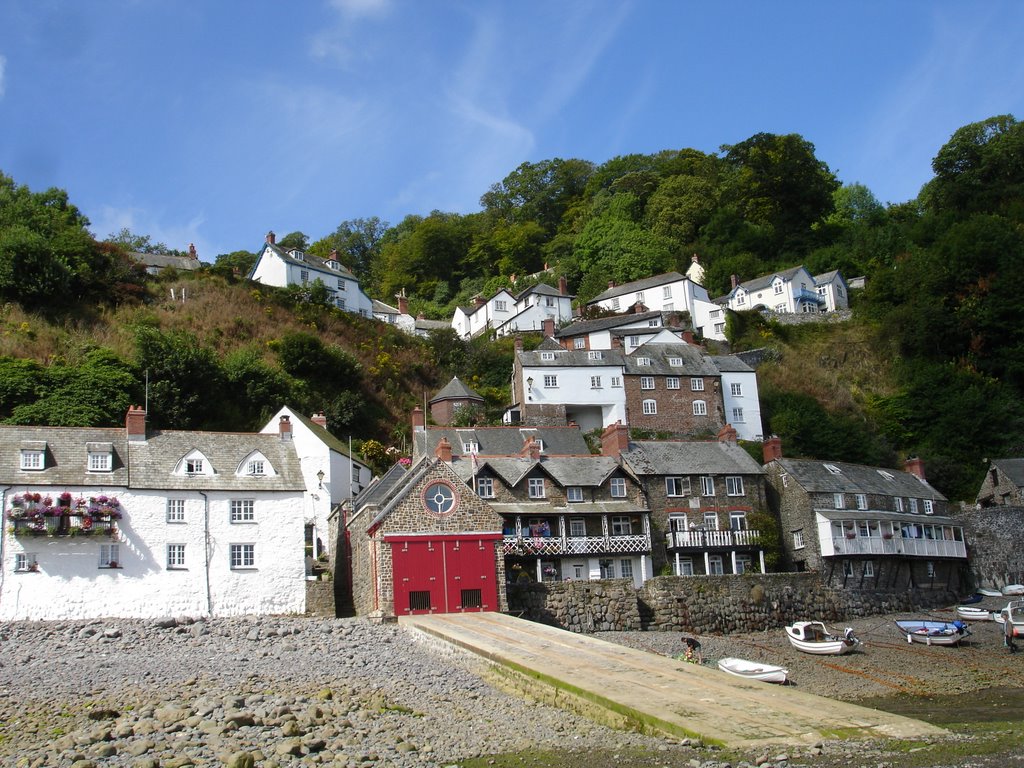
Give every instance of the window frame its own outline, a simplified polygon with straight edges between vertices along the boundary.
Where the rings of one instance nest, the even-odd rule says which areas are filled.
[[[546,484],[544,478],[535,478],[528,478],[528,497],[532,499],[542,499],[546,498]]]
[[[727,496],[744,496],[744,485],[742,476],[726,476],[726,492]]]
[[[657,415],[657,401],[653,399],[646,399],[642,401],[642,411],[644,415]]]
[[[494,478],[487,476],[476,478],[476,492],[478,497],[487,499],[495,497],[494,492]]]
[[[166,544],[166,570],[187,570],[186,559],[186,544],[174,542]]]
[[[690,387],[691,391],[696,392],[701,392],[705,391],[704,380],[702,377],[690,377]]]
[[[628,498],[628,492],[625,478],[619,477],[612,477],[609,482],[609,490],[611,498]]]
[[[108,451],[89,451],[87,455],[87,472],[112,472],[112,454]]]
[[[665,378],[665,383],[666,389],[671,390],[680,390],[680,377],[670,376]]]
[[[248,524],[255,523],[255,499],[230,499],[229,504],[229,522],[232,524]]]
[[[240,570],[253,570],[257,568],[255,554],[255,543],[230,543],[228,552],[229,556],[229,569],[233,571]]]
[[[45,469],[45,450],[41,449],[21,449],[20,454],[20,469],[24,471],[41,471]]]
[[[174,524],[182,524],[186,522],[185,513],[185,499],[179,498],[167,498],[165,508],[165,519],[167,523]]]
[[[543,387],[547,389],[548,388],[558,388],[558,374],[545,374],[543,378]]]
[[[707,416],[707,406],[706,401],[699,399],[692,401],[692,412],[694,416]]]
[[[584,501],[584,495],[582,486],[566,486],[566,497],[567,503],[580,503]]]
[[[707,475],[700,476],[701,492],[701,496],[715,496],[714,480],[713,476]]]
[[[110,544],[101,544],[99,554],[99,568],[106,568],[111,569],[120,567],[120,552],[118,543],[112,543]]]
[[[610,520],[610,536],[632,536],[633,534],[631,519],[629,515],[613,515]]]
[[[640,390],[651,391],[655,389],[655,380],[653,376],[640,376]]]
[[[682,498],[691,495],[691,480],[689,476],[665,476],[665,489],[666,497],[671,498]]]

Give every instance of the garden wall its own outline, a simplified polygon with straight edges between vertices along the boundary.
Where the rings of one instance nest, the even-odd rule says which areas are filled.
[[[1024,583],[1024,508],[1007,506],[979,507],[963,504],[958,518],[964,525],[971,572],[976,587],[991,587],[1000,588],[1008,584]]]

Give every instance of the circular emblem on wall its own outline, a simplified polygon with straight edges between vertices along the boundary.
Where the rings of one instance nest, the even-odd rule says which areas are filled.
[[[448,482],[438,481],[427,486],[423,493],[423,504],[426,511],[435,516],[442,517],[452,514],[457,506],[457,496],[454,488]]]

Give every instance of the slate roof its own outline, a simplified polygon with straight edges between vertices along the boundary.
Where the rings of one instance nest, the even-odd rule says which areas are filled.
[[[124,428],[86,428],[19,426],[0,426],[0,484],[18,486],[63,486],[108,487],[115,486],[128,487],[128,478],[126,436]],[[113,450],[113,472],[87,472],[87,443],[110,443]],[[21,447],[46,450],[44,470],[21,471]]]
[[[720,372],[711,357],[700,348],[683,342],[677,344],[643,344],[630,354],[624,356],[624,373],[634,375],[676,375],[719,376]],[[668,363],[669,357],[678,357],[682,359],[682,366],[673,366]],[[641,365],[637,363],[638,358],[650,358],[651,365]]]
[[[750,373],[755,372],[753,368],[739,357],[735,355],[727,355],[723,356],[711,356],[711,359],[720,372],[729,372],[738,373],[736,372]]]
[[[648,514],[649,510],[627,501],[575,502],[557,506],[550,499],[524,500],[509,502],[490,502],[490,506],[500,515],[508,517],[518,515],[530,517],[540,517],[567,514],[574,516],[599,515],[631,515]]]
[[[456,376],[432,398],[430,399],[430,403],[453,399],[463,400],[468,399],[484,402],[484,398],[466,385]]]
[[[685,475],[690,474],[713,475],[764,475],[764,470],[747,452],[736,443],[716,441],[633,441],[622,455],[623,463],[637,476]]]
[[[613,474],[621,469],[614,458],[600,455],[572,456],[545,456],[538,461],[525,457],[491,457],[479,456],[476,471],[470,458],[453,456],[450,466],[463,480],[469,482],[486,468],[502,479],[511,487],[517,486],[527,474],[537,468],[541,469],[560,486],[600,487]]]
[[[991,464],[995,467],[1013,483],[1017,487],[1024,487],[1024,458],[1007,458],[992,460]]]
[[[786,473],[806,491],[818,493],[858,493],[908,497],[946,501],[945,497],[926,482],[911,473],[893,469],[879,468],[843,462],[811,460],[802,460],[782,458],[775,461]],[[833,466],[839,470],[838,474],[829,471],[825,465]]]
[[[589,301],[587,305],[592,305],[602,301],[626,294],[646,290],[667,284],[686,280],[685,276],[677,272],[671,272],[660,275],[650,277],[610,288]]]
[[[620,350],[592,350],[602,352],[600,359],[591,359],[588,350],[566,350],[554,342],[546,348],[539,347],[532,351],[517,352],[517,356],[521,367],[542,367],[546,366],[563,367],[593,367],[624,366],[625,353]],[[541,356],[541,351],[552,351],[557,352],[553,360],[544,360]]]
[[[579,427],[536,427],[502,426],[468,427],[464,428],[431,426],[413,433],[417,455],[434,457],[436,448],[442,437],[447,438],[451,444],[453,457],[463,455],[463,442],[477,441],[479,448],[478,456],[519,456],[529,435],[543,440],[544,454],[555,455],[591,455]]]
[[[179,270],[193,270],[198,269],[203,266],[199,260],[190,256],[180,256],[169,254],[161,254],[134,252],[130,252],[129,255],[133,260],[146,267],[157,267],[162,269],[170,267]]]
[[[561,294],[559,290],[545,283],[540,283],[522,291],[515,297],[517,302],[521,301],[524,297],[530,294],[534,294],[567,298],[575,298],[574,294]]]
[[[316,423],[301,413],[289,408],[289,412],[292,418],[298,420],[304,425],[322,442],[330,449],[347,457],[351,457],[356,463],[366,466],[364,462],[350,454],[348,445],[340,439],[333,435],[325,428]]]
[[[372,311],[377,314],[388,314],[399,315],[400,313],[399,309],[376,299],[372,299]]]
[[[615,328],[619,326],[651,319],[662,316],[661,311],[649,311],[637,314],[622,314],[590,320],[578,320],[556,331],[555,338],[567,338]],[[660,330],[660,327],[652,330]]]
[[[451,323],[447,321],[433,320],[422,318],[416,318],[414,321],[414,327],[418,330],[423,330],[427,331],[451,328]]]
[[[791,280],[796,273],[804,269],[802,265],[784,270],[775,272],[755,278],[751,280],[739,283],[738,287],[742,287],[748,292],[753,292],[770,287],[776,277],[780,277],[787,280]]]
[[[814,278],[816,284],[825,284],[833,281],[838,275],[842,280],[839,270],[832,270],[819,275],[815,275]]]
[[[331,267],[328,260],[322,259],[307,252],[302,252],[303,258],[299,259],[276,244],[270,243],[264,243],[259,250],[260,255],[269,247],[277,256],[287,263],[299,266],[309,265],[358,282],[357,278],[340,261],[336,262],[337,268]],[[259,261],[257,260],[249,274],[250,279],[254,273]]]

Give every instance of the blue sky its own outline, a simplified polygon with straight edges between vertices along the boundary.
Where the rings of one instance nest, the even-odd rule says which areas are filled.
[[[479,211],[479,196],[523,162],[576,156],[599,164],[618,155],[690,147],[710,153],[760,132],[801,134],[844,183],[865,183],[883,203],[911,200],[931,175],[930,160],[959,126],[1002,113],[1024,119],[1024,2],[1011,1],[765,0],[691,2],[687,0],[204,0],[0,0],[0,170],[36,191],[53,185],[65,189],[101,239],[125,226],[182,250],[195,243],[204,262],[236,249],[256,250],[269,229],[281,235],[300,230],[316,241],[350,218],[377,216],[393,224],[409,214]]]

